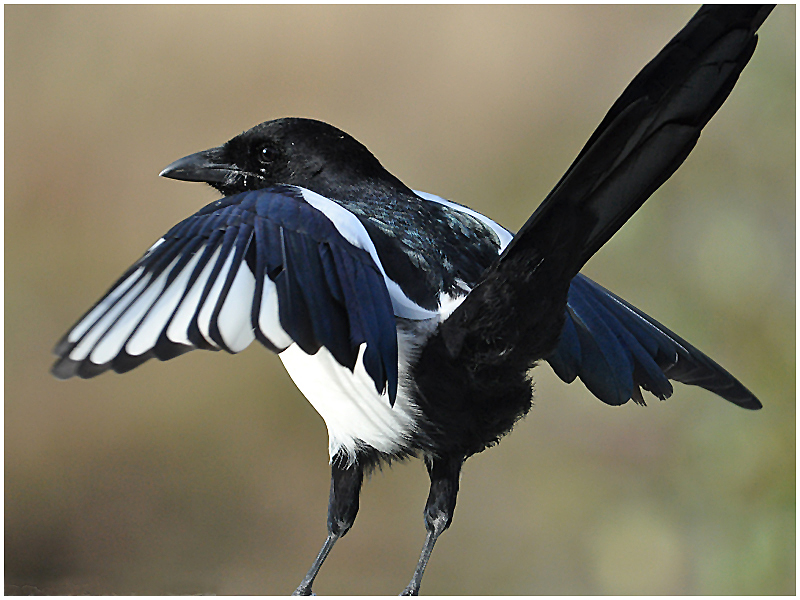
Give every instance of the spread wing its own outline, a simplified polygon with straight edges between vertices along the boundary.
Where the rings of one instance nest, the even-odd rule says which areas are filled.
[[[365,344],[364,365],[380,394],[386,390],[393,404],[397,387],[397,339],[392,299],[373,244],[355,218],[333,202],[302,188],[277,186],[223,198],[176,225],[135,263],[88,313],[81,318],[60,341],[53,352],[60,357],[51,370],[58,378],[93,377],[109,369],[123,373],[154,357],[164,361],[193,349],[223,350],[233,353],[241,351],[255,339],[276,353],[295,343],[309,355],[325,346],[341,365],[354,369],[361,344]]]
[[[580,273],[571,283],[564,326],[556,350],[545,359],[564,382],[570,383],[578,376],[596,397],[610,405],[620,405],[631,399],[644,405],[640,388],[647,390],[660,399],[666,399],[672,395],[673,390],[669,380],[702,387],[744,408],[756,409],[762,406],[754,395],[729,373],[702,352],[650,317]]]
[[[580,378],[592,394],[607,404],[620,405],[631,399],[643,405],[642,388],[663,401],[674,393],[670,380],[704,388],[740,406],[753,409],[762,407],[758,399],[732,375],[705,354],[635,307],[580,273],[570,282],[564,323],[556,350],[545,359],[566,384]],[[499,238],[501,252],[513,237],[511,233],[484,216],[459,205],[429,194],[415,192],[427,199],[446,204],[456,209],[469,212],[492,228]]]

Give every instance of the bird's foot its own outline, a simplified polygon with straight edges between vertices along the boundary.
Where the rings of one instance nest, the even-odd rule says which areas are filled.
[[[409,585],[401,592],[400,596],[418,596],[419,592],[419,588],[411,585]]]

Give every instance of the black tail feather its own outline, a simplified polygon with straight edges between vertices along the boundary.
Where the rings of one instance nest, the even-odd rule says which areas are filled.
[[[648,64],[621,95],[570,168],[470,294],[428,340],[415,367],[419,406],[432,422],[447,425],[447,431],[431,430],[430,435],[442,447],[467,456],[497,442],[531,406],[531,388],[526,373],[537,360],[553,355],[563,332],[570,283],[584,264],[685,160],[707,122],[724,102],[755,49],[756,31],[772,7],[732,6],[708,6],[700,9],[681,32]],[[703,386],[747,408],[758,408],[758,401],[735,380],[707,380],[716,364],[701,364],[707,357],[702,356],[663,367],[668,378]],[[651,378],[657,394],[665,395],[668,389],[633,364],[631,380]],[[641,402],[639,388],[631,383],[629,396]],[[611,396],[619,404],[627,387],[618,388]]]
[[[701,8],[682,31],[641,71],[616,102],[570,168],[508,246],[500,258],[466,300],[440,328],[447,350],[455,357],[470,336],[482,349],[478,354],[487,355],[488,332],[504,346],[521,331],[540,340],[535,348],[525,347],[530,362],[542,357],[554,348],[561,328],[554,329],[547,324],[562,321],[570,281],[587,261],[685,160],[697,141],[704,126],[724,102],[753,53],[757,39],[755,32],[769,12],[771,7],[737,6],[709,6]],[[519,322],[521,313],[531,315],[532,323]],[[489,330],[484,326],[494,320],[496,325]]]

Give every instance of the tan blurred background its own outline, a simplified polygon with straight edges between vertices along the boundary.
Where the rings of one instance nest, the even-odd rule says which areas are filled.
[[[59,382],[48,375],[51,348],[64,332],[146,248],[172,225],[216,197],[210,188],[156,177],[175,158],[218,144],[261,121],[282,116],[310,116],[333,123],[363,141],[403,182],[471,206],[516,230],[555,183],[625,85],[692,15],[696,7],[458,7],[191,7],[5,6],[5,580],[10,592],[142,594],[289,594],[300,581],[324,538],[328,487],[327,438],[324,423],[295,389],[276,358],[256,344],[237,357],[198,351],[164,364],[153,360],[129,374]],[[678,385],[671,401],[611,408],[594,399],[580,383],[564,386],[546,365],[536,369],[536,406],[503,444],[467,462],[453,528],[438,543],[421,591],[427,594],[794,594],[795,578],[795,7],[782,6],[764,23],[755,57],[687,163],[587,266],[585,272],[680,333],[735,373],[765,403],[762,412],[746,412],[704,391]],[[411,576],[424,536],[421,513],[427,493],[426,469],[417,460],[377,472],[365,486],[357,525],[334,551],[314,586],[319,593],[398,594]]]

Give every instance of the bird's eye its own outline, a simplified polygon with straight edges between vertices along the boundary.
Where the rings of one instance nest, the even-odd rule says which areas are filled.
[[[277,157],[277,153],[272,147],[268,146],[263,146],[258,152],[258,156],[259,160],[262,164],[266,164],[271,163],[275,161]]]

